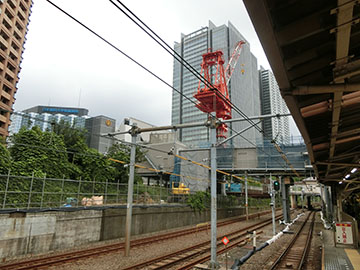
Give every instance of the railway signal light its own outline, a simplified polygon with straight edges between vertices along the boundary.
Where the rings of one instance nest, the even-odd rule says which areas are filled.
[[[273,183],[273,187],[275,191],[279,191],[280,189],[280,185],[279,181],[274,181]]]

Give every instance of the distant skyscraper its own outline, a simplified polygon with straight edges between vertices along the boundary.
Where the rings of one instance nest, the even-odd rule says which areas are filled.
[[[43,106],[39,105],[25,110],[20,112],[14,112],[11,116],[11,124],[9,128],[9,133],[10,135],[18,133],[22,127],[31,128],[34,126],[38,126],[42,131],[51,130],[51,123],[54,122],[58,123],[61,121],[68,123],[72,126],[76,128],[85,128],[85,123],[86,119],[91,118],[87,115],[89,110],[82,108],[65,107],[49,106]]]
[[[9,129],[10,136],[11,135],[18,133],[21,128],[29,129],[37,125],[42,131],[53,130],[51,125],[53,122],[58,123],[62,121],[69,124],[72,128],[87,129],[86,138],[86,142],[89,147],[97,150],[102,153],[106,153],[113,144],[114,140],[112,139],[101,137],[101,134],[111,133],[115,132],[116,120],[112,118],[102,115],[94,117],[88,116],[88,109],[71,107],[43,106],[39,105],[25,110],[21,112],[13,112],[11,119],[12,123]]]
[[[261,100],[262,114],[284,114],[289,113],[288,109],[280,93],[279,87],[273,74],[270,70],[265,70],[262,66],[259,72],[260,72],[260,82]],[[267,136],[278,141],[278,142],[287,144],[290,142],[290,138],[289,117],[282,117],[278,118],[265,119],[263,122],[263,128]]]
[[[14,101],[15,101],[14,96],[17,90],[16,86],[19,79],[18,75],[20,71],[20,64],[22,59],[23,47],[29,19],[30,11],[32,4],[32,0],[16,0],[6,1],[0,0],[0,137],[8,136],[8,128],[10,124],[10,114]]]
[[[181,34],[181,42],[176,42],[174,48],[176,52],[180,55],[199,72],[201,71],[202,54],[206,53],[210,47],[212,51],[221,50],[224,54],[225,68],[235,47],[240,40],[244,40],[246,43],[243,47],[242,51],[228,87],[231,101],[248,116],[260,115],[260,106],[259,81],[256,57],[250,51],[250,45],[234,26],[229,21],[228,25],[215,26],[210,20],[208,26],[187,35]],[[175,91],[173,91],[172,100],[172,125],[203,121],[207,120],[207,115],[201,111],[191,102]],[[193,96],[198,86],[198,79],[192,74],[180,63],[174,59],[173,74],[173,87],[183,94],[196,102]],[[205,127],[198,127],[184,129],[179,131],[179,140],[187,144],[200,145],[203,143],[206,145],[209,139],[209,130]],[[253,128],[242,134],[249,140],[254,142],[262,136]],[[245,122],[233,122],[230,126],[233,130],[238,131],[250,125]],[[252,146],[240,137],[236,137],[232,142],[234,146]],[[238,113],[232,110],[232,118],[241,118]],[[229,135],[233,133],[230,128]]]

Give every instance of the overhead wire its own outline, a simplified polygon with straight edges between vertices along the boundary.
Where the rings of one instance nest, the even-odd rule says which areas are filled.
[[[125,161],[107,157],[101,154],[102,155],[95,155],[64,150],[55,149],[47,147],[37,145],[18,143],[15,144],[19,145],[24,146],[32,148],[47,150],[57,152],[74,154],[80,156],[84,156],[98,158],[103,158],[113,162],[119,163],[124,165],[128,165],[129,163]],[[175,173],[162,170],[159,170],[147,167],[140,164],[135,164],[134,166],[138,168],[141,168],[149,170],[149,171],[160,172],[164,174],[172,175],[181,177],[185,177],[193,180],[202,181],[210,181],[209,179],[205,178],[199,178],[191,176],[178,174]]]
[[[124,52],[101,36],[94,31],[78,20],[74,17],[58,6],[51,1],[49,0],[45,0],[48,2],[60,11],[73,20],[89,31],[96,36],[112,47],[130,60],[138,65],[155,77],[164,83],[190,101],[195,104],[197,104],[185,95],[169,84],[164,80],[151,71]]]
[[[191,99],[182,93],[174,87],[168,83],[160,77],[144,66],[124,52],[107,40],[90,28],[81,22],[64,10],[49,0],[46,0],[46,1],[70,18],[90,32],[99,38],[120,53],[136,64],[156,78],[171,88],[192,103],[196,105],[196,102],[195,102]],[[239,109],[235,106],[234,109],[250,123],[254,125],[255,128],[264,134],[264,132],[245,114]],[[246,138],[241,135],[238,136],[240,136],[249,142]],[[255,144],[251,143],[252,145],[256,146]],[[298,174],[296,171],[294,173]],[[287,164],[289,164],[288,161]]]
[[[147,146],[148,145],[138,144],[137,143],[133,144],[132,142],[127,142],[120,139],[115,138],[113,139],[123,144],[130,145],[135,145],[147,149],[159,152],[169,154],[167,155],[172,155],[178,158],[191,163],[207,169],[211,171],[211,167],[205,164],[199,163],[201,162],[194,161],[188,158],[177,154],[172,152],[173,151],[168,151],[162,150]],[[234,174],[228,173],[224,171],[217,169],[216,172],[227,176],[231,176],[240,180],[244,181],[244,179]],[[254,182],[259,183],[259,182],[249,179],[249,182]],[[102,137],[108,137],[104,135],[103,135]],[[154,169],[154,170],[161,171],[161,170]]]
[[[143,69],[159,80],[178,93],[191,102],[195,104],[197,104],[195,102],[183,94],[163,79],[157,75],[140,63],[113,44],[109,41],[84,24],[80,21],[67,12],[51,1],[49,0],[45,0],[49,3],[64,14],[73,20],[87,30],[106,43],[114,49]]]
[[[145,23],[124,4],[119,0],[115,0],[123,7],[145,27],[143,27],[133,18],[120,7],[112,0],[108,0],[116,7],[132,21],[153,39],[157,43],[164,49],[169,53],[187,69],[197,78],[206,85],[215,91],[224,98],[226,99],[226,96],[220,91],[210,82],[205,79],[201,74],[170,46]],[[243,112],[233,103],[229,100],[228,100],[234,110],[241,116],[245,119],[252,125],[261,133],[266,137],[270,138],[275,147],[279,152],[282,156],[287,165],[293,170],[295,174],[299,175],[291,164],[286,155],[281,149],[274,139],[267,135],[263,129],[257,126],[258,125]],[[155,37],[150,34],[146,29],[148,29],[151,33],[155,35]],[[245,137],[241,135],[239,136],[248,141]],[[162,44],[155,38],[157,38],[164,44]],[[231,127],[229,128],[234,131]]]
[[[164,49],[169,53],[187,69],[197,78],[202,82],[208,86],[209,86],[225,99],[227,97],[217,89],[212,83],[208,81],[193,67],[158,35],[145,23],[124,4],[119,0],[115,0],[123,7],[145,27],[143,27],[133,18],[120,7],[112,0],[108,0],[116,7],[132,21],[138,26],[146,33],[157,43]],[[257,126],[253,120],[251,119],[233,103],[229,99],[229,102],[234,110],[241,116],[245,119],[267,138],[270,138],[275,147],[283,158],[286,163],[294,172],[298,177],[299,175],[291,164],[285,153],[281,150],[280,146],[276,142],[276,141],[265,133],[265,130]],[[155,35],[155,37],[150,34],[146,29],[148,29],[151,33]],[[244,136],[241,135],[239,136],[248,141]],[[155,38],[157,38],[164,44],[162,44]],[[229,128],[234,131],[231,127]]]

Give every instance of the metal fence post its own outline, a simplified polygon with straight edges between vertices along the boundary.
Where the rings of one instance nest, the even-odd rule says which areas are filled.
[[[63,199],[64,193],[64,189],[65,175],[63,175],[62,184],[61,189],[61,193],[59,205],[61,207]]]
[[[145,199],[145,195],[147,192],[147,185],[145,185],[144,197]]]
[[[139,200],[139,183],[137,183],[137,198],[136,196],[138,202]]]
[[[9,168],[7,179],[5,190],[3,201],[2,209],[3,208],[4,209],[6,204],[6,200],[8,188],[10,175],[11,170]]]
[[[116,203],[119,203],[119,183],[120,179],[118,179],[117,184],[117,192],[116,199]]]
[[[162,186],[160,184],[160,197],[159,202],[161,203],[162,198],[161,195]]]
[[[92,195],[93,197],[95,194],[95,177],[93,177],[93,182]]]
[[[80,176],[78,188],[77,197],[77,207],[79,205],[79,201],[81,200],[79,200],[81,185],[81,176]]]
[[[28,202],[27,209],[31,208],[30,207],[31,201],[32,189],[34,177],[34,172],[32,172],[32,176],[31,180],[29,193],[28,198]]]
[[[245,173],[245,202],[246,216],[246,220],[248,220],[248,216],[249,212],[248,207],[248,181],[247,176],[248,178],[247,170]]]
[[[46,178],[46,172],[43,178],[43,182],[42,189],[41,197],[40,210],[42,208],[43,204],[44,192],[45,186],[46,182],[45,184]]]
[[[106,178],[105,189],[104,204],[108,203],[107,202],[107,197],[108,183],[108,178]]]

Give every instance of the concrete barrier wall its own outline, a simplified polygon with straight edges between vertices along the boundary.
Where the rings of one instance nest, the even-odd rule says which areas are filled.
[[[108,209],[92,210],[67,211],[27,213],[0,214],[0,258],[4,258],[8,259],[30,254],[38,254],[56,250],[71,248],[77,246],[88,243],[124,237],[125,227],[126,208],[106,208]],[[197,212],[188,207],[151,207],[133,208],[132,235],[136,235],[148,233],[206,222],[210,220],[210,211]],[[233,217],[241,215],[245,212],[243,208],[235,208],[233,209],[218,209],[218,219]],[[250,212],[255,212],[257,209],[251,209]]]
[[[17,257],[21,255],[32,254],[39,254],[54,250],[70,248],[86,243],[100,240],[100,236],[102,216],[102,211],[90,210],[85,211],[67,212],[51,212],[23,213],[22,215],[4,214],[0,214],[0,258],[10,258]]]

